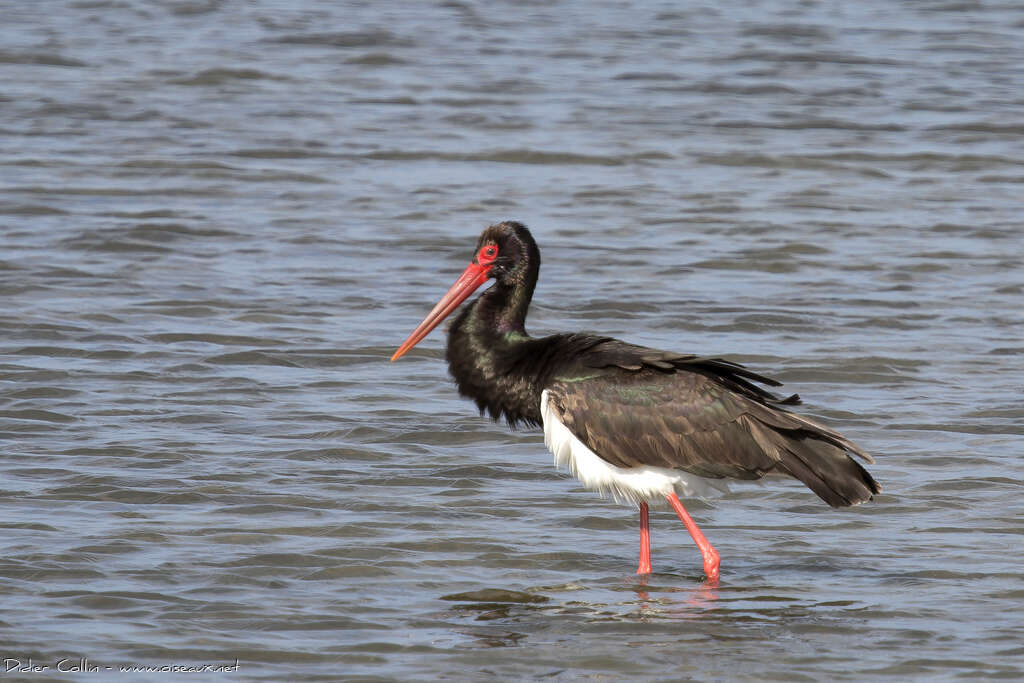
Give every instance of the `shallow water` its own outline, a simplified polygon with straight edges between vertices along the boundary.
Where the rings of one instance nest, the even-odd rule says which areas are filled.
[[[1022,552],[1024,255],[1019,193],[1024,181],[1024,15],[1011,4],[764,2],[733,10],[607,3],[513,4],[165,3],[67,2],[50,12],[9,4],[0,27],[0,387],[1,655],[8,678],[33,661],[25,680],[98,680],[95,672],[61,672],[88,657],[87,667],[235,665],[230,680],[498,680],[604,678],[727,680],[1016,679],[1024,676]],[[652,512],[654,576],[636,578],[637,512],[601,499],[553,468],[538,431],[511,432],[480,417],[449,385],[438,331],[395,365],[386,360],[467,262],[481,228],[504,218],[530,224],[546,259],[529,321],[533,334],[584,328],[678,351],[728,356],[785,381],[815,414],[874,452],[884,493],[857,509],[831,510],[795,481],[738,486],[720,501],[687,503],[723,558],[720,586],[703,583],[699,555],[671,512]]]

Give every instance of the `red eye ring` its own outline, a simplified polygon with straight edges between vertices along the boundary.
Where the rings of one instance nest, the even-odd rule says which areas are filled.
[[[480,265],[488,265],[494,262],[497,258],[498,252],[496,245],[490,244],[491,245],[486,245],[481,248],[478,254],[477,260]]]

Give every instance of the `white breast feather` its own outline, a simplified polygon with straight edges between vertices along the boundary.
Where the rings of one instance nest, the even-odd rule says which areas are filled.
[[[621,468],[606,462],[575,437],[559,419],[548,403],[548,393],[545,389],[542,393],[540,404],[545,436],[545,444],[553,454],[556,467],[567,467],[579,480],[585,488],[597,491],[603,496],[611,495],[617,502],[629,502],[635,504],[645,500],[657,504],[663,503],[667,494],[673,492],[682,497],[707,497],[729,491],[724,479],[711,479],[674,469],[649,466],[630,468]]]

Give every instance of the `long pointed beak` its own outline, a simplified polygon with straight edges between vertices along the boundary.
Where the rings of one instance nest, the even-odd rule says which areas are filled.
[[[403,355],[425,337],[477,289],[487,281],[492,265],[483,265],[473,262],[465,270],[426,317],[391,357],[391,361],[395,361]]]

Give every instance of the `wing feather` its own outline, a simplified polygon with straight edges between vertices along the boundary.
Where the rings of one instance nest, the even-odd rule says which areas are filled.
[[[713,374],[706,362],[698,362],[695,357],[676,356],[669,371],[644,359],[636,370],[627,349],[615,348],[601,352],[587,364],[607,371],[585,379],[555,382],[548,388],[550,404],[571,432],[604,460],[621,468],[652,466],[677,469],[708,478],[756,479],[774,471],[796,477],[832,506],[851,505],[868,499],[881,488],[847,453],[853,453],[871,462],[868,454],[840,434],[812,420],[769,404],[771,400],[745,387],[746,379]],[[746,373],[742,377],[759,378],[755,373]],[[723,369],[734,365],[723,361]]]

